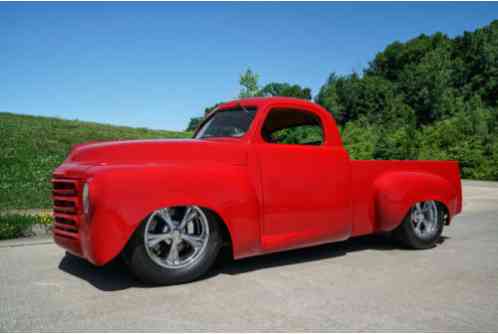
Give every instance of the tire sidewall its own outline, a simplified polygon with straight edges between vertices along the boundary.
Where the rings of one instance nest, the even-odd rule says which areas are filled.
[[[400,239],[408,246],[417,249],[425,249],[434,247],[441,236],[443,230],[444,222],[444,218],[443,211],[440,204],[436,203],[438,214],[438,220],[437,231],[435,235],[431,238],[427,239],[423,239],[417,236],[414,230],[414,227],[411,221],[411,208],[406,216],[403,222],[399,227],[400,231]]]
[[[129,266],[134,275],[142,281],[146,283],[163,285],[176,284],[192,281],[198,278],[207,272],[216,259],[222,244],[221,235],[217,220],[210,213],[203,210],[207,217],[210,233],[207,244],[203,252],[193,261],[184,267],[178,268],[166,268],[161,266],[151,259],[146,249],[144,238],[147,219],[142,222],[140,226],[135,232],[128,245],[125,257],[127,257]]]

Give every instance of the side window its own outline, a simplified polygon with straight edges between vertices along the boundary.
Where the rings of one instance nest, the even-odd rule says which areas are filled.
[[[323,128],[320,119],[312,112],[294,109],[272,109],[269,113],[263,125],[261,134],[264,140],[269,143],[284,144],[311,145],[321,145],[323,142]]]

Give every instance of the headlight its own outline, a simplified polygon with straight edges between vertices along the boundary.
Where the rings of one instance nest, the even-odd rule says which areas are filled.
[[[90,207],[89,188],[88,183],[85,183],[83,187],[82,195],[82,199],[83,209],[84,214],[88,216],[90,212]]]

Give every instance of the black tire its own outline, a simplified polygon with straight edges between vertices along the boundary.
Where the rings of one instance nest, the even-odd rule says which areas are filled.
[[[199,257],[185,267],[179,268],[166,268],[159,265],[150,258],[145,248],[144,235],[146,224],[145,220],[135,232],[125,249],[123,256],[126,263],[135,277],[144,283],[155,285],[167,285],[178,284],[192,281],[197,279],[207,273],[215,261],[222,245],[222,237],[218,221],[215,215],[204,209],[203,210],[208,220],[210,235],[206,247]]]
[[[419,237],[415,231],[414,223],[413,223],[411,218],[411,214],[413,207],[409,210],[403,221],[393,232],[394,238],[400,242],[405,246],[409,248],[416,249],[426,249],[435,247],[435,246],[440,239],[443,229],[444,224],[446,217],[446,212],[441,204],[437,202],[435,202],[437,210],[437,224],[435,234],[427,238],[423,238]]]

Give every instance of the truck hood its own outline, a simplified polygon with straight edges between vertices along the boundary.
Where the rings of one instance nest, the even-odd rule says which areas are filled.
[[[129,164],[153,164],[176,163],[205,162],[209,161],[237,165],[247,165],[247,154],[244,143],[238,141],[179,139],[162,139],[160,140],[141,140],[117,141],[90,143],[77,145],[73,148],[65,162],[92,165]]]

